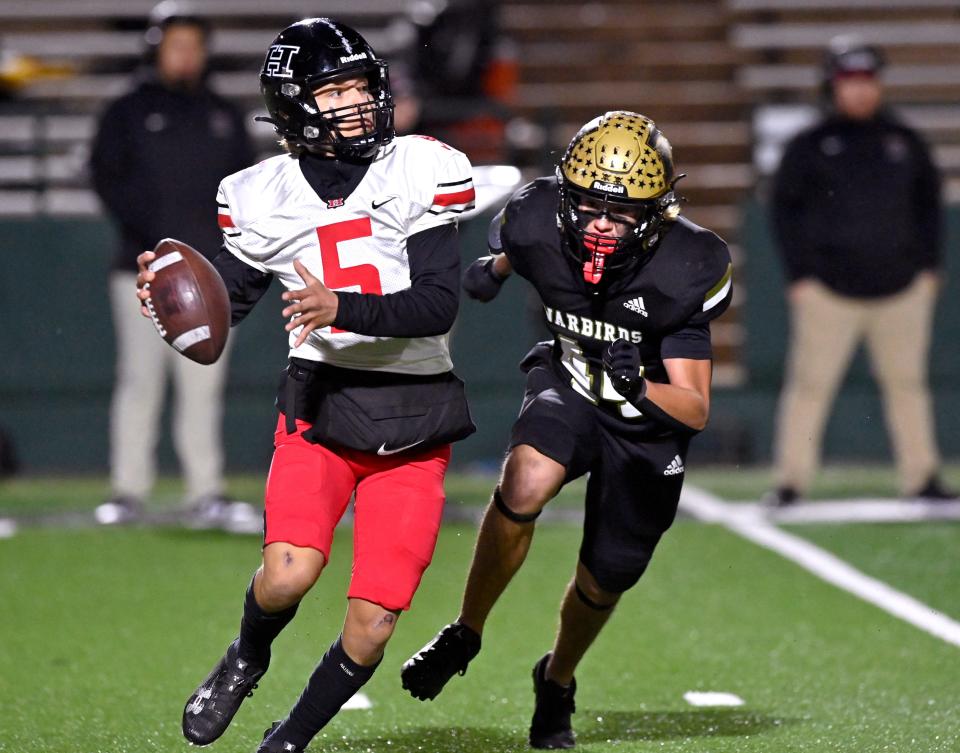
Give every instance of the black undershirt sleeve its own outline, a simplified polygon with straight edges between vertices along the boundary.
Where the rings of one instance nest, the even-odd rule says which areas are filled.
[[[460,259],[457,229],[453,223],[428,229],[407,238],[407,253],[410,267],[411,287],[401,291],[384,295],[344,292],[338,292],[339,306],[333,326],[362,335],[390,337],[423,337],[443,334],[449,331],[457,314],[459,299]]]
[[[220,253],[213,259],[213,263],[224,282],[228,292],[231,304],[231,326],[234,326],[244,319],[268,289],[273,279],[273,274],[263,272],[243,262],[233,254],[222,247]]]
[[[712,359],[712,350],[710,328],[709,322],[695,325],[689,325],[664,337],[661,344],[661,359],[681,358],[697,360],[707,360]]]

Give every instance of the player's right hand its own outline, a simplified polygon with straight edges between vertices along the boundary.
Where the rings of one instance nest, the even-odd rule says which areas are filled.
[[[156,273],[149,270],[149,264],[157,257],[153,251],[143,251],[137,258],[138,273],[136,282],[137,286],[137,296],[141,303],[141,314],[149,319],[151,315],[145,304],[146,300],[150,297],[149,285],[155,279]]]
[[[499,275],[494,268],[494,256],[488,255],[479,258],[469,265],[464,274],[462,282],[462,287],[469,297],[482,302],[487,302],[495,298],[506,278]]]
[[[312,275],[305,265],[297,258],[293,262],[294,269],[304,282],[305,288],[285,291],[281,296],[282,300],[291,303],[281,311],[283,317],[289,320],[285,326],[287,333],[300,327],[300,331],[293,346],[297,349],[306,341],[310,333],[317,329],[331,325],[336,319],[339,306],[339,299],[336,293],[327,288],[320,279]]]

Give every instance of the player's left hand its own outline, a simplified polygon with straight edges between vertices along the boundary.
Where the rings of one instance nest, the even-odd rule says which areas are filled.
[[[332,324],[338,311],[338,296],[312,275],[302,262],[294,260],[294,268],[305,284],[305,288],[284,292],[280,297],[285,301],[294,301],[282,310],[282,316],[290,320],[285,326],[285,330],[289,332],[299,327],[303,327],[293,347],[300,347],[312,331]]]
[[[506,278],[497,272],[495,264],[497,258],[493,255],[487,255],[477,259],[469,265],[463,277],[462,286],[470,298],[483,302],[489,302],[497,296]]]
[[[636,346],[621,338],[611,343],[604,352],[602,359],[603,368],[610,378],[614,389],[633,404],[643,398],[646,388],[646,379],[640,374],[641,364],[641,359],[639,350]]]
[[[144,251],[137,256],[138,273],[136,283],[136,294],[140,304],[141,315],[147,318],[151,318],[151,315],[146,305],[146,301],[151,297],[150,286],[156,275],[149,268],[150,263],[155,259],[155,253],[152,251]]]

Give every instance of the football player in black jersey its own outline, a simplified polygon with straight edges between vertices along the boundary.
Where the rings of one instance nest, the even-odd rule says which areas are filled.
[[[689,441],[708,421],[712,360],[709,322],[725,311],[731,299],[731,263],[727,246],[717,235],[681,217],[670,144],[648,117],[618,110],[593,119],[574,136],[553,177],[540,178],[519,189],[493,221],[489,237],[491,254],[475,261],[466,272],[462,287],[474,298],[486,302],[496,297],[506,277],[514,272],[527,279],[539,294],[553,341],[537,344],[520,365],[527,375],[526,394],[512,431],[505,465],[480,528],[459,617],[403,665],[403,686],[420,700],[433,699],[455,673],[462,673],[480,648],[481,636],[489,612],[524,560],[532,539],[535,519],[565,483],[588,473],[583,536],[575,571],[562,602],[559,629],[553,646],[532,669],[536,703],[528,740],[534,748],[571,748],[576,741],[571,726],[575,689],[574,670],[609,617],[620,596],[640,579],[660,538],[675,519]]]

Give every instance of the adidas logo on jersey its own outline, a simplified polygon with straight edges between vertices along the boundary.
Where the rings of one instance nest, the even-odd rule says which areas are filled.
[[[676,475],[683,473],[685,469],[681,457],[676,455],[665,470],[664,473],[665,476]]]
[[[624,307],[635,313],[642,315],[643,317],[647,317],[648,313],[645,308],[643,298],[644,297],[640,296],[623,303]]]

